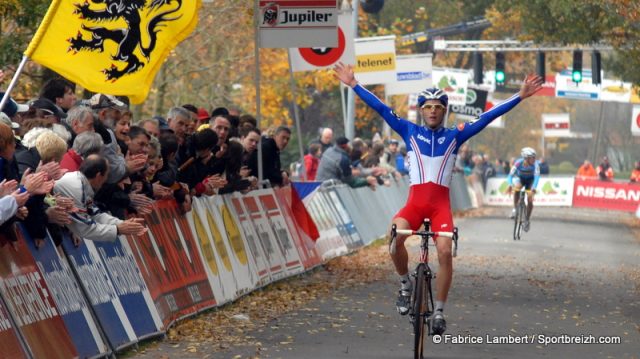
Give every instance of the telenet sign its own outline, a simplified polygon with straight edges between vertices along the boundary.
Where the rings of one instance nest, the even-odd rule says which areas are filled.
[[[376,54],[368,54],[360,55],[356,56],[356,66],[355,71],[356,73],[367,72],[388,71],[391,70],[395,70],[396,66],[395,61],[395,53],[378,53]]]

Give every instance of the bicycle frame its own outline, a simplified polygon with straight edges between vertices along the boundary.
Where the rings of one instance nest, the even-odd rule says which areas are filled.
[[[440,236],[452,238],[453,242],[453,257],[457,257],[457,250],[458,230],[455,226],[453,232],[432,232],[429,219],[425,219],[423,223],[424,225],[424,231],[403,230],[399,229],[393,223],[391,233],[390,252],[394,253],[395,249],[397,235],[418,235],[421,237],[420,254],[420,259],[412,276],[415,278],[415,287],[411,299],[411,306],[409,314],[411,322],[414,328],[415,358],[423,358],[424,342],[425,331],[423,325],[427,324],[427,336],[432,334],[430,319],[434,309],[433,292],[431,286],[431,280],[436,277],[429,266],[429,239],[435,240],[435,237]]]

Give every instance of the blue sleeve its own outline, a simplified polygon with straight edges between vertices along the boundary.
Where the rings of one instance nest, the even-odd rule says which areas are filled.
[[[513,176],[516,174],[518,166],[519,166],[520,162],[520,160],[516,160],[511,168],[507,178],[507,181],[510,186],[512,186],[513,182]]]
[[[397,116],[388,106],[381,101],[373,94],[358,83],[353,89],[356,94],[369,106],[381,115],[383,118],[392,129],[402,136],[403,139],[409,135],[409,128],[414,125],[414,124]]]
[[[488,125],[495,119],[508,112],[521,102],[521,99],[517,93],[505,101],[495,106],[479,116],[478,120],[472,123],[468,123],[458,127],[459,133],[457,137],[458,145],[459,146],[478,133]]]
[[[532,185],[532,189],[536,189],[540,178],[540,168],[539,163],[540,162],[536,161],[534,167],[535,165],[534,174],[534,180]]]

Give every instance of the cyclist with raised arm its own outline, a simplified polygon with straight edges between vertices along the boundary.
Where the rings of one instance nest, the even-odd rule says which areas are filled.
[[[523,231],[528,232],[530,228],[530,223],[529,219],[533,209],[533,201],[540,175],[540,168],[539,163],[536,159],[536,153],[534,148],[526,147],[521,150],[521,158],[517,159],[514,163],[507,178],[508,186],[507,192],[510,196],[515,186],[514,199],[514,206],[510,218],[514,218],[517,206],[520,196],[520,189],[524,186],[526,190],[530,190],[529,198],[528,202],[526,219],[523,224]]]
[[[410,178],[411,184],[409,197],[404,207],[394,217],[392,223],[399,229],[417,230],[425,218],[430,218],[433,231],[453,231],[453,223],[449,195],[449,188],[458,148],[467,140],[478,133],[494,119],[509,111],[522,100],[532,95],[541,88],[543,81],[539,76],[526,76],[519,93],[481,115],[474,123],[463,123],[451,128],[445,128],[443,124],[448,104],[448,97],[442,90],[435,88],[426,89],[418,94],[418,106],[426,126],[420,126],[401,118],[374,95],[356,82],[352,66],[339,63],[334,68],[336,78],[352,88],[361,99],[380,114],[393,130],[402,137],[407,146]],[[436,286],[437,291],[434,315],[432,319],[434,334],[441,334],[446,330],[446,324],[443,312],[452,279],[452,239],[445,237],[437,237],[436,246],[438,254],[439,270]],[[404,244],[406,236],[397,235],[395,251],[390,251],[392,261],[400,278],[401,286],[396,307],[401,315],[408,314],[412,287],[408,272],[408,254]]]

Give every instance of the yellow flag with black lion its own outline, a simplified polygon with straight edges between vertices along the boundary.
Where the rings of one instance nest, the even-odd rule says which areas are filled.
[[[132,103],[142,103],[146,98],[155,75],[172,49],[190,34],[196,26],[201,0],[54,0],[36,34],[25,52],[25,56],[94,92],[129,96]]]

